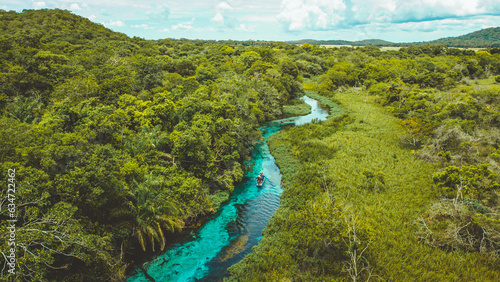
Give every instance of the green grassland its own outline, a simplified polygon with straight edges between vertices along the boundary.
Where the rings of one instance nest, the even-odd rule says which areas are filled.
[[[391,46],[381,46],[383,47],[379,47],[381,51],[397,51],[401,49],[403,47]],[[350,45],[321,45],[322,47],[327,48],[336,48],[347,47],[352,48],[356,46]]]
[[[307,104],[300,100],[297,99],[293,101],[291,105],[287,105],[283,106],[283,117],[289,117],[305,115],[310,113],[311,109],[311,107]]]
[[[261,243],[240,263],[231,268],[232,280],[241,281],[332,281],[373,279],[384,281],[498,281],[500,277],[499,267],[488,265],[480,255],[461,251],[446,252],[419,242],[420,220],[441,193],[432,180],[432,175],[438,165],[419,160],[415,155],[415,150],[402,144],[401,137],[404,133],[400,127],[398,119],[388,114],[384,108],[374,103],[375,98],[361,91],[344,91],[333,96],[338,105],[332,106],[332,118],[324,122],[292,128],[269,137],[270,147],[283,174],[285,191],[282,197],[282,204],[272,219]],[[322,96],[322,103],[332,105],[332,100]],[[308,92],[311,97],[316,98],[320,95]],[[357,261],[352,259],[356,249]],[[357,273],[352,269],[357,266]]]
[[[477,84],[480,85],[484,86],[488,86],[488,89],[496,91],[499,91],[500,89],[500,83],[496,82],[495,80],[495,76],[490,76],[490,77],[483,79],[481,79],[477,80]]]

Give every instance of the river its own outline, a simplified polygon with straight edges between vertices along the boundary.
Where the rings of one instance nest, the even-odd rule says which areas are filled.
[[[246,172],[244,178],[236,187],[229,200],[202,226],[196,231],[188,234],[173,245],[162,254],[143,264],[142,270],[138,269],[127,281],[131,282],[146,281],[217,281],[228,276],[227,268],[241,260],[262,239],[262,232],[280,203],[281,187],[281,174],[270,151],[266,141],[268,136],[281,130],[281,124],[292,124],[299,125],[311,122],[313,119],[324,120],[328,117],[328,111],[320,107],[317,101],[304,95],[301,99],[311,106],[311,113],[307,115],[269,122],[262,127],[264,140],[257,145],[252,153],[253,169]],[[256,187],[255,178],[260,171],[267,177],[263,187]]]

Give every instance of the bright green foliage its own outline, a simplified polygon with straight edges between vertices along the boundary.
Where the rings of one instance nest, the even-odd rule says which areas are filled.
[[[75,77],[69,79],[64,83],[59,85],[55,90],[53,94],[53,99],[58,100],[68,99],[71,102],[76,104],[92,97],[98,96],[99,89],[99,85],[95,81],[90,78],[86,77]]]
[[[240,62],[247,68],[249,68],[252,64],[258,60],[262,59],[261,58],[260,54],[254,51],[247,51],[243,53],[242,53],[239,58]]]
[[[342,268],[337,261],[345,259],[349,250],[349,246],[346,242],[347,238],[347,227],[346,208],[334,202],[327,194],[321,194],[315,199],[304,203],[303,209],[296,210],[282,209],[274,215],[274,219],[266,230],[264,240],[258,247],[254,248],[251,256],[247,256],[242,262],[232,267],[230,271],[237,275],[230,278],[242,281],[273,281],[279,279],[293,279],[300,278],[310,281],[319,275],[323,277],[332,279],[341,275]]]
[[[328,71],[319,77],[307,81],[308,89],[316,89],[322,97],[308,90],[308,95],[328,105],[334,117],[324,122],[291,128],[269,137],[270,147],[283,175],[283,192],[281,205],[265,230],[263,240],[242,262],[232,267],[230,281],[274,281],[289,280],[322,281],[375,279],[401,281],[421,280],[425,281],[466,280],[496,281],[500,276],[497,262],[499,230],[494,216],[498,211],[498,148],[500,140],[498,133],[498,90],[478,80],[478,86],[470,86],[470,81],[499,73],[497,64],[500,57],[494,52],[477,54],[441,46],[416,46],[394,51],[381,52],[375,48],[359,48],[319,49],[307,46],[294,51],[298,68],[306,78],[315,75],[313,63]],[[324,199],[331,199],[344,208],[331,213],[336,220],[343,222],[343,231],[337,231],[343,244],[333,244],[340,251],[332,261],[324,239],[316,234],[326,234],[330,228],[321,223],[313,227],[302,226],[297,214],[307,215],[315,204],[324,203]],[[461,193],[469,198],[456,199],[466,212],[453,218],[447,210],[434,210],[436,200],[443,196],[456,197],[456,175],[462,175],[468,179]],[[302,238],[313,238],[317,244],[302,244]],[[331,220],[330,215],[316,214],[319,218],[310,220]],[[420,223],[422,218],[429,223],[424,233]],[[476,244],[481,236],[486,238],[482,247]],[[465,225],[462,233],[450,232]],[[433,183],[432,175],[444,182]],[[449,168],[439,173],[440,166]],[[343,106],[342,111],[332,100]],[[317,87],[310,87],[312,82],[317,82]],[[445,187],[455,187],[447,193]],[[329,210],[324,204],[321,209]]]
[[[141,245],[143,251],[146,251],[146,244],[150,245],[153,251],[155,250],[155,242],[158,241],[160,245],[160,249],[163,250],[166,243],[166,234],[182,228],[183,222],[178,217],[180,210],[177,203],[173,200],[168,199],[171,197],[161,193],[161,186],[165,180],[159,177],[155,177],[150,174],[145,177],[145,181],[140,184],[134,181],[134,186],[129,193],[123,208],[113,212],[114,216],[118,218],[119,222],[118,226],[122,228],[130,229],[133,236],[137,238]]]
[[[435,125],[425,122],[418,118],[409,118],[401,121],[401,126],[406,133],[406,141],[413,146],[419,146],[425,138],[427,138],[433,134],[434,129]]]
[[[283,113],[285,117],[289,117],[296,116],[305,115],[311,112],[311,107],[302,101],[297,99],[298,100],[295,100],[291,101],[291,105],[284,106],[283,109]]]
[[[0,11],[0,137],[0,164],[3,172],[10,168],[16,168],[18,219],[17,225],[19,274],[17,280],[91,281],[122,280],[128,266],[139,262],[144,251],[148,255],[165,248],[172,233],[180,231],[186,223],[215,212],[233,191],[235,186],[243,177],[243,163],[262,134],[258,128],[262,122],[283,117],[283,105],[302,94],[300,71],[285,51],[264,45],[249,47],[240,42],[170,40],[149,41],[139,38],[129,38],[63,10],[27,10],[20,13]],[[3,222],[8,216],[2,199],[0,218]],[[0,247],[5,250],[8,243],[2,240]],[[5,183],[7,176],[2,172],[0,179]],[[3,224],[0,231],[6,232]]]
[[[433,179],[438,186],[444,188],[449,192],[456,192],[459,188],[464,196],[470,196],[478,199],[482,199],[485,193],[494,189],[500,188],[500,184],[497,183],[498,176],[489,169],[488,168],[488,164],[483,164],[479,165],[474,165],[461,167],[449,166],[444,169],[444,171],[434,174]]]

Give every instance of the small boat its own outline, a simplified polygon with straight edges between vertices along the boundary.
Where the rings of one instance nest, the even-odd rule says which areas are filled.
[[[263,177],[263,178],[260,182],[258,178],[257,180],[257,187],[261,187],[264,183],[265,181],[265,177]]]

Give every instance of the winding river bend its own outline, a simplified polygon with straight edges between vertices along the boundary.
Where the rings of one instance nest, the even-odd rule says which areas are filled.
[[[303,95],[301,99],[311,106],[311,113],[307,115],[269,122],[261,128],[264,136],[264,141],[259,143],[252,153],[253,169],[245,174],[242,182],[236,186],[234,192],[228,201],[201,227],[197,231],[187,235],[159,256],[150,261],[143,264],[143,269],[138,271],[126,281],[217,281],[228,276],[227,268],[241,260],[262,239],[262,232],[272,215],[280,204],[281,186],[281,174],[270,151],[266,141],[268,136],[281,130],[281,124],[292,124],[299,125],[311,122],[313,119],[324,120],[329,116],[327,110],[321,108],[316,100]],[[262,188],[256,187],[255,178],[259,172],[264,172],[266,180]]]

